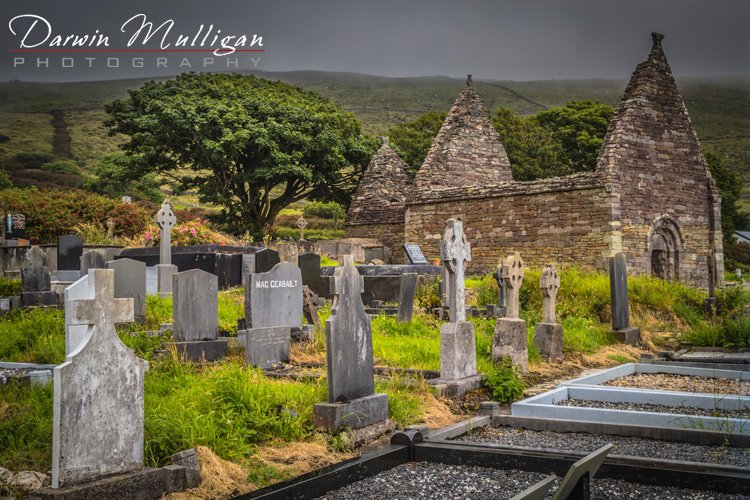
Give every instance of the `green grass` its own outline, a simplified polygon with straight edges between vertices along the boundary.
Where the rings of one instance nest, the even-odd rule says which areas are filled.
[[[44,364],[58,364],[63,362],[65,357],[64,315],[62,310],[47,308],[32,308],[30,309],[15,309],[0,321],[0,360],[15,362],[28,362]]]
[[[8,279],[0,276],[0,297],[5,297],[19,295],[21,292],[21,280],[16,280]]]

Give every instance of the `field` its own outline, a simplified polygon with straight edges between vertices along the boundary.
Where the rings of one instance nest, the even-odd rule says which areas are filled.
[[[53,110],[62,110],[67,130],[63,131],[70,138],[69,153],[83,168],[84,177],[95,166],[102,154],[116,150],[122,138],[108,136],[102,122],[106,116],[102,107],[111,100],[126,96],[127,90],[139,87],[146,79],[130,79],[110,81],[67,83],[46,83],[10,82],[0,83],[0,135],[7,136],[9,140],[0,143],[0,159],[8,165],[13,155],[20,152],[52,152],[56,130],[51,123]],[[391,126],[414,118],[429,111],[447,110],[465,84],[462,80],[444,77],[393,78],[347,73],[298,71],[274,73],[255,72],[258,76],[288,82],[320,93],[334,100],[356,115],[370,134],[382,134]],[[733,169],[744,175],[743,203],[750,208],[750,82],[741,80],[730,81],[705,79],[678,78],[678,84],[705,150],[717,154]],[[625,81],[613,80],[475,81],[474,86],[491,112],[503,106],[528,115],[547,107],[558,106],[572,99],[592,99],[613,105],[618,103],[626,85]]]

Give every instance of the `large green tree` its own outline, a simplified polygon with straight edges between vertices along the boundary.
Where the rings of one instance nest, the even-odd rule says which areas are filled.
[[[188,73],[164,82],[149,82],[139,89],[130,92],[127,98],[110,103],[105,107],[110,116],[106,123],[112,134],[126,134],[130,138],[122,147],[129,158],[129,171],[134,178],[154,172],[172,180],[179,189],[195,189],[203,203],[212,203],[222,207],[221,218],[230,230],[237,233],[248,231],[257,238],[267,232],[282,208],[305,198],[347,202],[376,145],[374,140],[365,136],[355,117],[321,95],[279,82],[235,74],[204,74]]]
[[[421,166],[437,133],[445,120],[447,113],[443,112],[431,112],[420,116],[414,120],[390,127],[387,134],[390,142],[394,149],[408,165],[412,173],[416,173]]]

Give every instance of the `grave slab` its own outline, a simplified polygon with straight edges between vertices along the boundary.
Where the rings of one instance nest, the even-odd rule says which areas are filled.
[[[471,322],[463,321],[458,323],[444,323],[441,328],[440,341],[440,379],[443,383],[471,377],[476,375],[476,352],[474,326]]]
[[[249,279],[249,284],[245,294],[245,322],[248,328],[263,328],[281,326],[301,328],[303,312],[303,286],[300,268],[289,262],[283,262],[276,264],[269,272],[257,272],[252,274]]]
[[[178,273],[178,269],[176,265],[168,264],[158,264],[155,266],[157,275],[157,284],[158,294],[163,297],[169,297],[173,292],[173,276]]]
[[[176,342],[205,341],[216,340],[218,336],[218,278],[214,275],[202,270],[194,269],[173,275],[173,337]]]
[[[106,265],[104,255],[99,251],[94,249],[85,251],[82,253],[80,263],[80,270],[81,276],[85,276],[88,272],[89,269],[101,269],[106,268]]]
[[[228,341],[224,340],[207,340],[205,341],[174,342],[174,344],[179,356],[183,359],[202,362],[205,361],[209,362],[219,360],[225,357],[228,349]]]
[[[539,354],[552,360],[561,360],[563,357],[563,330],[562,325],[555,323],[539,323],[535,325],[535,330],[533,342],[539,351]]]
[[[401,276],[401,280],[399,298],[398,313],[397,317],[399,322],[409,322],[412,320],[414,304],[416,294],[417,280],[417,273],[406,273]]]
[[[81,258],[83,251],[83,241],[78,235],[66,235],[58,237],[57,260],[57,269],[60,271],[73,271],[80,272]]]
[[[147,291],[146,276],[147,272],[145,263],[131,259],[125,258],[106,262],[106,268],[115,270],[115,298],[132,298],[134,302],[134,313],[136,322],[145,319],[146,311],[146,301]]]
[[[516,318],[498,318],[496,320],[494,337],[492,351],[492,357],[494,361],[499,361],[506,356],[510,357],[513,365],[518,367],[521,372],[525,374],[528,373],[528,350],[526,328],[526,321]]]
[[[245,349],[245,360],[247,364],[263,369],[268,368],[283,363],[289,363],[291,329],[288,327],[281,327],[257,328],[243,330]]]
[[[314,420],[315,426],[324,428],[332,433],[336,433],[342,427],[357,429],[375,424],[388,418],[388,396],[384,394],[370,394],[370,395],[345,402],[327,403],[315,403]]]

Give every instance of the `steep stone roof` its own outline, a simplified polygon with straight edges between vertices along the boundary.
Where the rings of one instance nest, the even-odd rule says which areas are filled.
[[[406,163],[389,146],[386,139],[381,147],[372,158],[357,188],[348,210],[346,225],[398,223],[403,225],[407,199],[412,195],[412,182]]]
[[[488,117],[486,108],[472,86],[470,76],[466,87],[457,97],[430,149],[426,158],[415,179],[417,189],[421,192],[444,188],[478,186],[512,181],[510,162],[497,134]]]
[[[687,110],[678,90],[668,62],[661,46],[663,35],[652,32],[653,45],[648,59],[637,66],[626,89],[622,100],[610,124],[598,159],[597,170],[610,180],[619,183],[633,181],[633,173],[646,168],[664,175],[680,176],[688,174],[700,176],[703,170],[710,180],[705,159],[701,153],[698,139],[690,121]]]

